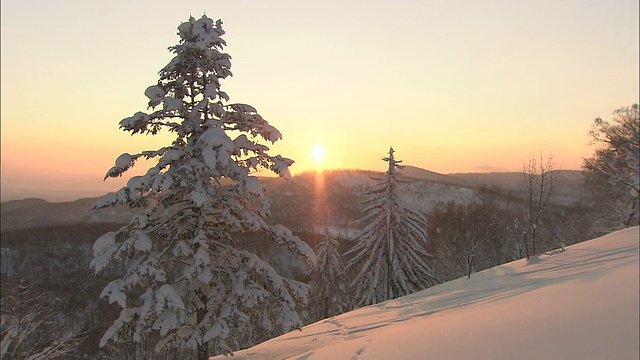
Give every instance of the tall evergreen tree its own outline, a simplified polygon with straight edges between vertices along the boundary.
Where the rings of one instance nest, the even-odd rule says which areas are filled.
[[[262,141],[274,142],[281,139],[281,133],[266,121],[249,105],[229,103],[229,96],[221,90],[220,81],[230,75],[230,56],[222,51],[224,45],[222,23],[203,16],[197,20],[192,17],[178,27],[179,44],[168,48],[176,56],[159,72],[160,80],[145,91],[152,113],[139,112],[120,122],[120,128],[133,134],[157,134],[165,129],[176,136],[169,146],[134,154],[125,153],[119,156],[104,178],[121,176],[140,158],[157,159],[157,164],[149,169],[145,175],[132,177],[122,189],[99,200],[94,208],[104,208],[119,202],[139,210],[132,222],[118,231],[105,234],[95,242],[93,266],[97,273],[111,263],[123,264],[126,269],[125,275],[107,284],[101,295],[122,306],[120,316],[102,337],[101,345],[123,339],[142,344],[156,338],[155,351],[166,348],[193,349],[202,360],[212,354],[229,353],[234,350],[233,338],[248,328],[259,327],[271,337],[301,326],[293,298],[306,295],[307,287],[278,275],[271,266],[254,254],[238,249],[233,238],[235,233],[246,231],[264,231],[268,238],[313,260],[314,255],[310,248],[282,226],[269,227],[264,220],[268,213],[268,203],[258,178],[249,174],[259,168],[267,168],[284,177],[289,177],[288,167],[294,162],[284,157],[268,155],[269,148]]]
[[[394,149],[390,148],[388,157],[381,159],[389,164],[386,176],[380,179],[378,187],[366,193],[363,212],[365,215],[357,222],[367,224],[359,235],[353,239],[358,243],[344,255],[353,255],[347,266],[347,270],[360,269],[352,282],[359,304],[363,306],[406,295],[425,288],[433,283],[433,273],[424,260],[429,256],[425,249],[427,242],[427,223],[423,216],[402,206],[399,202],[396,176],[400,174],[396,169],[401,169],[400,160],[394,159]]]
[[[348,310],[347,297],[347,291],[348,281],[342,257],[339,251],[339,243],[326,229],[323,241],[318,244],[315,249],[317,260],[310,272],[310,302],[309,307],[311,320],[316,321],[340,314]]]

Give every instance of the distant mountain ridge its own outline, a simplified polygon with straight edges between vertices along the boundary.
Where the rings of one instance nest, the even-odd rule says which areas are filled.
[[[504,191],[513,192],[518,192],[521,184],[521,172],[505,172],[501,173],[461,173],[449,174],[453,177],[472,184],[476,187],[484,187],[491,188],[496,187]],[[576,170],[554,170],[554,174],[557,174],[557,184],[555,197],[557,202],[564,204],[572,204],[584,200],[586,190],[583,181],[583,175],[582,171]]]
[[[0,230],[4,230],[35,227],[40,227],[56,225],[66,225],[82,223],[108,223],[112,222],[121,223],[125,223],[129,222],[134,212],[126,206],[119,205],[98,211],[90,210],[98,198],[85,198],[69,202],[49,202],[43,199],[31,198],[23,200],[11,200],[0,204]]]
[[[519,191],[522,172],[503,172],[481,173],[457,173],[445,174],[439,173],[406,164],[400,171],[402,177],[447,185],[455,186],[474,189],[485,188],[497,188],[503,191],[511,192],[515,192]],[[584,194],[583,175],[581,170],[553,170],[558,174],[557,179],[558,185],[556,195],[565,200],[565,202],[570,202],[582,199]],[[360,173],[367,173],[372,176],[384,174],[382,172],[376,172],[361,170],[330,170],[334,171]]]
[[[406,165],[400,172],[402,176],[409,178],[424,180],[432,182],[440,183],[457,186],[466,187],[477,187],[477,184],[472,181],[449,174],[449,175],[439,173],[408,165]]]
[[[109,222],[128,223],[135,212],[123,204],[96,211],[90,209],[98,197],[66,202],[51,202],[36,198],[3,202],[0,206],[1,230],[85,223],[105,223]],[[429,205],[424,201],[448,201],[456,198],[455,192],[459,192],[462,198],[466,198],[474,190],[483,187],[496,187],[506,192],[517,192],[520,181],[520,173],[476,173],[442,174],[408,165],[401,170],[401,177],[416,181],[406,190],[418,192],[415,196],[409,196],[409,205],[423,207],[423,211],[429,211]],[[372,184],[371,178],[382,176],[384,172],[357,170],[326,170],[323,176],[333,180],[332,184],[339,185],[340,189],[328,189],[333,191],[352,192],[360,193]],[[302,193],[300,187],[304,188],[315,181],[316,173],[304,173],[294,176],[289,185],[276,178],[264,178],[263,183],[269,196],[278,197],[302,196],[307,198],[310,193]],[[558,197],[562,203],[573,203],[579,200],[583,193],[582,176],[580,171],[561,170],[558,176]],[[303,203],[314,200],[305,198]],[[273,199],[276,207],[279,199]],[[351,196],[352,202],[357,200]],[[339,201],[346,201],[343,197]]]

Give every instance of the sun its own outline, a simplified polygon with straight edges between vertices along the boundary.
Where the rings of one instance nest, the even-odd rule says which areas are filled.
[[[318,144],[313,147],[312,151],[312,155],[314,159],[318,164],[322,162],[326,156],[326,152],[324,147]]]

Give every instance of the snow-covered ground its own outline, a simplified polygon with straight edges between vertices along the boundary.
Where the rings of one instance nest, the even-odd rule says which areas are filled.
[[[295,359],[300,360],[323,359],[339,360],[344,359],[639,359],[639,228],[635,227],[569,247],[565,251],[544,255],[537,259],[516,261],[472,275],[471,279],[462,278],[404,297],[360,309],[318,322],[245,350],[236,352],[234,359]]]

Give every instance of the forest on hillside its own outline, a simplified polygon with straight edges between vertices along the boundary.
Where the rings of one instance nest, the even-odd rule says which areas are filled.
[[[72,355],[94,358],[126,358],[132,345],[97,347],[100,339],[119,312],[117,304],[109,304],[108,299],[99,299],[105,285],[126,270],[122,267],[96,274],[90,267],[95,240],[105,233],[119,229],[124,223],[104,222],[78,222],[74,224],[63,224],[5,230],[1,232],[1,264],[3,305],[11,303],[7,298],[14,297],[21,280],[26,280],[30,294],[47,294],[47,305],[53,309],[54,322],[41,328],[42,338],[53,340],[61,328],[80,335],[82,341],[73,350]],[[402,201],[410,204],[427,219],[429,265],[437,276],[434,285],[524,257],[522,212],[524,204],[517,192],[496,187],[463,187],[412,178],[398,187]],[[310,173],[296,176],[288,183],[269,178],[264,183],[272,202],[269,223],[286,225],[294,234],[314,248],[324,241],[328,234],[337,241],[337,253],[344,254],[356,244],[352,239],[360,229],[356,222],[361,216],[363,195],[375,185],[372,178],[383,177],[382,173],[350,171],[330,171],[322,174],[324,190],[320,193],[317,187],[318,174]],[[548,251],[588,239],[606,229],[592,221],[597,207],[590,203],[585,193],[583,197],[574,198],[572,205],[552,203],[545,215],[539,236],[541,251]],[[236,233],[238,246],[252,252],[269,262],[279,274],[307,284],[310,280],[311,270],[304,260],[283,248],[270,243],[259,233]],[[329,301],[327,305],[318,303],[325,299],[318,296],[299,306],[305,324],[352,309],[357,306],[354,292],[346,286],[343,299]],[[238,341],[237,348],[250,346],[267,339],[269,334],[261,334]],[[344,282],[347,286],[354,273],[348,273]],[[27,304],[12,304],[14,309]],[[35,345],[27,341],[23,347]]]

